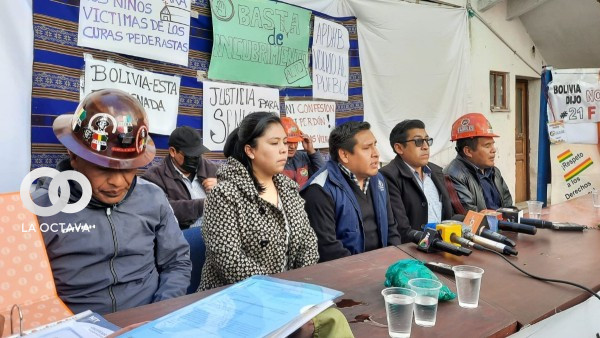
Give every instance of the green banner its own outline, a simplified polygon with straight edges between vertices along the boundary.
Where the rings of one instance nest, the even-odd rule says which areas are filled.
[[[211,0],[213,31],[213,46],[208,75],[209,79],[235,81],[284,87],[303,87],[312,86],[308,65],[309,55],[310,11],[279,2],[264,0]]]

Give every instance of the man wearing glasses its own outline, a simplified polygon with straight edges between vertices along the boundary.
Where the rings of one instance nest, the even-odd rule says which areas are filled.
[[[407,242],[405,234],[411,229],[422,230],[423,225],[430,223],[439,223],[443,220],[450,219],[453,215],[453,211],[450,198],[444,184],[444,178],[441,167],[429,162],[430,148],[434,140],[428,136],[423,122],[419,120],[404,120],[395,126],[390,135],[390,144],[396,154],[395,159],[380,170],[386,179],[388,184],[392,211],[403,243]]]

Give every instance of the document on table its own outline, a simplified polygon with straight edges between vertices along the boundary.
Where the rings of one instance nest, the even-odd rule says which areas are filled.
[[[23,332],[23,335],[29,338],[78,338],[82,337],[91,338],[103,338],[120,329],[119,327],[109,322],[100,315],[89,310],[83,312],[59,321],[55,322],[29,330]],[[18,337],[17,334],[8,338]]]
[[[600,300],[595,297],[591,297],[582,303],[560,312],[534,324],[525,326],[518,332],[508,337],[511,338],[542,338],[583,337],[598,337],[598,332],[600,332],[600,322],[598,322],[598,314],[600,314]]]
[[[290,281],[264,276],[253,276],[230,287],[126,333],[120,337],[141,337],[145,338],[171,336],[184,337],[245,337],[284,336],[291,333],[309,320],[332,304],[332,300],[342,295],[342,292],[312,284]]]

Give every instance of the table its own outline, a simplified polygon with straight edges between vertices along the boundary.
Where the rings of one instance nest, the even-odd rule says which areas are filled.
[[[376,326],[373,322],[387,324],[385,306],[381,292],[388,266],[401,259],[410,258],[410,256],[394,246],[357,255],[348,257],[275,275],[275,277],[291,280],[313,283],[336,289],[346,293],[338,300],[347,299],[339,305],[349,322],[356,337],[388,337],[387,328]],[[436,326],[432,328],[424,328],[413,324],[412,337],[483,336],[505,336],[517,331],[517,321],[509,312],[482,301],[477,309],[468,310],[459,307],[457,300],[442,302],[439,306]],[[122,311],[104,316],[106,319],[121,327],[145,320],[152,320],[214,293],[216,289],[198,293]],[[445,278],[443,282],[456,292],[453,281]],[[371,317],[374,322],[357,320],[357,317]],[[345,307],[349,303],[359,303],[355,306]]]
[[[517,243],[518,256],[509,258],[513,263],[532,274],[544,277],[566,280],[584,285],[596,292],[600,289],[600,271],[597,267],[598,258],[597,254],[600,243],[600,231],[596,229],[600,216],[600,208],[593,208],[591,196],[585,196],[555,205],[543,210],[541,218],[553,221],[569,221],[596,227],[584,232],[562,232],[546,229],[538,229],[537,235],[509,234]],[[467,257],[459,257],[444,253],[428,254],[418,251],[414,244],[403,244],[400,249],[419,260],[428,261],[438,261],[453,265],[465,264],[479,266],[485,270],[482,282],[480,298],[493,305],[506,310],[518,320],[519,326],[535,323],[558,312],[580,303],[590,297],[586,291],[568,285],[542,282],[523,275],[500,258],[489,252],[474,251],[472,255]]]

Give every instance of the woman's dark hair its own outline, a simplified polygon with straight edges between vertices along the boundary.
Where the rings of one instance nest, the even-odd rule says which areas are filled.
[[[267,112],[256,112],[248,115],[242,120],[238,127],[232,131],[228,137],[224,146],[224,155],[227,157],[232,157],[242,163],[247,170],[259,194],[265,191],[265,187],[260,184],[254,174],[251,160],[247,155],[244,149],[246,144],[255,149],[257,143],[256,139],[263,135],[270,124],[277,123],[281,124],[280,118],[275,114]]]

